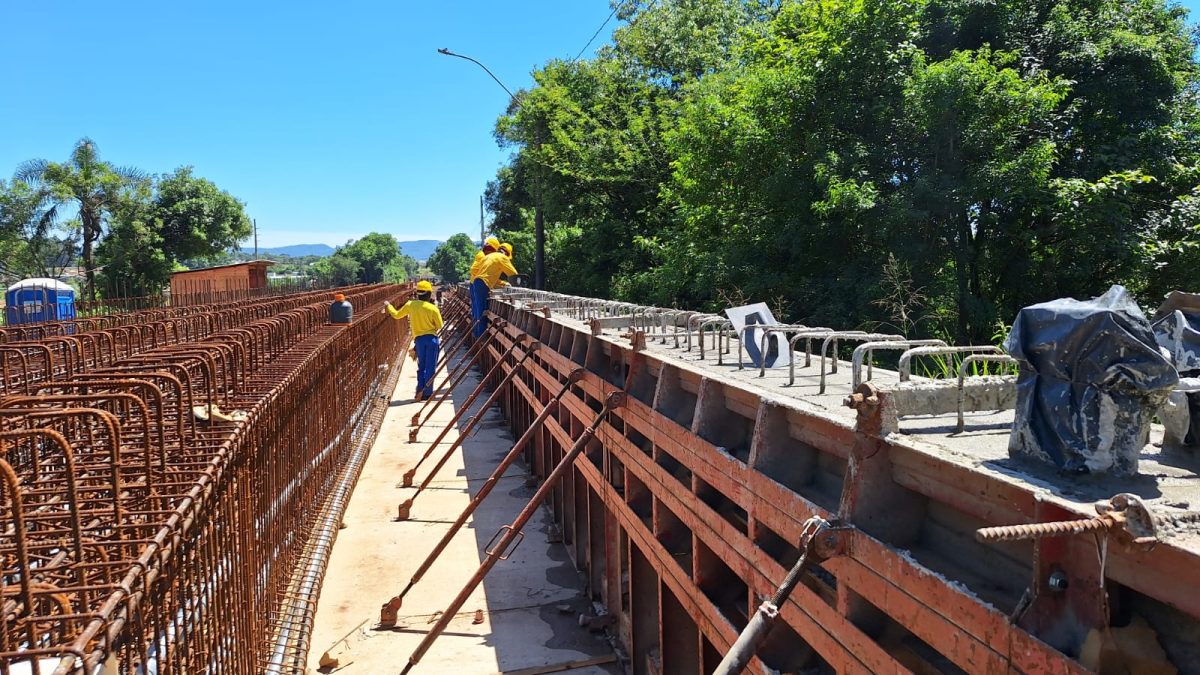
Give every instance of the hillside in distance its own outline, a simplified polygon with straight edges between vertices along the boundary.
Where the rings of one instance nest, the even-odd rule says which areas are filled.
[[[311,256],[313,255],[322,257],[331,255],[334,252],[335,248],[325,244],[301,244],[277,247],[260,247],[258,250],[259,254],[267,254],[284,255],[295,257]],[[254,254],[254,247],[243,247],[242,252],[246,254]]]
[[[442,242],[437,240],[415,240],[413,241],[403,241],[399,242],[402,252],[407,255],[419,261],[425,261],[431,256],[434,251]]]
[[[317,256],[325,257],[333,254],[336,249],[326,244],[299,244],[276,247],[259,247],[258,254],[286,255],[292,257]],[[416,240],[399,242],[403,253],[420,261],[427,260],[441,242],[437,240]],[[241,252],[247,255],[253,255],[254,251],[253,247],[242,247]]]

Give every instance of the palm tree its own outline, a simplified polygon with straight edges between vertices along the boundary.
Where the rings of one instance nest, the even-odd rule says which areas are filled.
[[[95,301],[95,266],[93,252],[95,245],[102,235],[106,217],[113,212],[130,186],[145,179],[145,175],[135,169],[114,166],[101,160],[93,140],[85,137],[77,142],[68,160],[62,164],[41,160],[30,160],[19,166],[14,178],[47,192],[55,203],[48,212],[51,218],[57,218],[59,207],[70,204],[77,207],[81,230],[83,264],[86,276],[85,295]]]

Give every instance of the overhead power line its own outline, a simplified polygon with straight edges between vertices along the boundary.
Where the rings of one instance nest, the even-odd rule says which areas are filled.
[[[617,11],[617,7],[614,6],[612,11],[605,20],[595,32],[573,60],[577,61],[588,48],[613,17]]]

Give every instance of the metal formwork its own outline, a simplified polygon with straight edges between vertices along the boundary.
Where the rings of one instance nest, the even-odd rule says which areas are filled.
[[[896,433],[912,388],[946,389],[951,436],[956,408],[961,419],[965,391],[979,397],[1012,380],[981,376],[977,390],[964,383],[966,366],[941,383],[875,369],[874,379],[838,393],[807,396],[780,382],[774,391],[728,369],[693,360],[690,332],[712,318],[688,313],[650,312],[614,303],[517,290],[493,299],[491,337],[481,368],[519,369],[499,401],[516,437],[536,422],[540,429],[524,454],[532,475],[545,479],[615,391],[626,393],[625,402],[596,426],[596,436],[547,499],[575,564],[588,578],[590,594],[616,617],[614,630],[633,673],[703,673],[714,669],[764,597],[770,597],[797,558],[806,521],[815,516],[831,522],[824,563],[803,576],[751,666],[754,672],[1087,672],[1077,658],[1086,635],[1109,632],[1132,612],[1148,620],[1180,672],[1197,672],[1192,636],[1200,625],[1200,570],[1195,536],[1186,534],[1144,546],[1115,537],[1038,538],[1036,526],[1023,541],[997,541],[975,533],[984,526],[1070,520],[1093,514],[1085,490],[1078,494],[935,450],[920,437]],[[515,344],[533,339],[542,345],[519,367],[501,359]],[[1003,409],[1003,396],[994,396],[968,410]],[[556,407],[544,422],[537,417],[554,398]],[[687,342],[673,345],[664,338],[686,332]],[[911,357],[934,352],[918,345]]]
[[[410,292],[404,286],[364,286],[344,291],[360,311],[353,325],[328,324],[328,293],[303,293],[230,305],[161,309],[73,322],[69,331],[43,326],[41,335],[7,333],[0,384],[0,470],[4,620],[0,638],[0,673],[207,673],[303,672],[307,633],[332,529],[395,384],[408,335],[407,324],[381,315],[383,300],[398,302]]]

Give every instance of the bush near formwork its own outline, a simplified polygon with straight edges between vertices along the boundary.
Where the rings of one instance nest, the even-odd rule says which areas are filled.
[[[1173,288],[1200,289],[1200,117],[1196,44],[1186,10],[1159,0],[1052,0],[980,2],[969,0],[661,0],[620,0],[613,41],[590,60],[550,61],[534,73],[535,84],[497,123],[497,138],[515,151],[487,192],[496,232],[532,233],[534,208],[541,204],[547,225],[547,276],[550,289],[665,305],[716,308],[720,290],[735,288],[755,299],[785,296],[787,320],[842,327],[897,320],[881,300],[894,293],[895,278],[883,272],[890,254],[911,273],[904,281],[924,297],[915,331],[963,341],[985,340],[1023,306],[1061,296],[1091,297],[1120,282],[1149,305]]]

